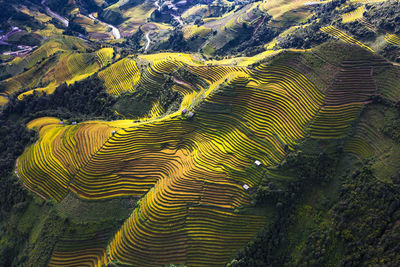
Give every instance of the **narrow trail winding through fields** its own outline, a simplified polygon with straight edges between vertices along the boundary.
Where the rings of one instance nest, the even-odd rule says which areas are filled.
[[[94,17],[93,14],[89,14],[89,18],[93,19],[94,20],[104,24],[110,27],[111,29],[112,27],[112,33],[115,38],[116,39],[120,39],[121,37],[121,36],[120,32],[118,28],[112,25],[102,21]]]
[[[145,53],[148,49],[151,42],[150,36],[149,36],[151,32],[149,32],[151,31],[147,32],[145,36],[147,40],[147,45],[146,43],[145,50],[144,49]]]
[[[69,21],[65,18],[61,16],[53,11],[47,6],[45,4],[46,0],[42,0],[41,3],[44,7],[45,7],[46,11],[50,16],[55,18],[61,22],[67,27],[69,26]]]

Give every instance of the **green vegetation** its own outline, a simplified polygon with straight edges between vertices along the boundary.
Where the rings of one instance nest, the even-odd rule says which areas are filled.
[[[400,85],[400,8],[397,0],[377,1],[324,1],[312,3],[306,0],[227,1],[223,0],[203,1],[46,0],[0,1],[0,237],[0,266],[232,266],[396,266],[400,260]]]

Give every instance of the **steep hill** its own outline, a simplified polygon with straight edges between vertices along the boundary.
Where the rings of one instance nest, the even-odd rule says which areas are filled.
[[[165,1],[100,1],[27,0],[4,2],[3,16],[0,21],[0,47],[2,52],[0,70],[0,180],[0,234],[0,265],[8,266],[396,266],[399,261],[400,181],[400,108],[400,21],[396,18],[400,11],[397,1]]]

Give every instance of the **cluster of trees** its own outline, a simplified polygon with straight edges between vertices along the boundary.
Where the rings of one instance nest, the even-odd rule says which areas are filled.
[[[175,111],[179,109],[183,96],[178,92],[172,90],[173,82],[172,78],[166,75],[162,84],[153,84],[151,87],[147,84],[143,84],[139,83],[134,92],[126,92],[121,95],[116,102],[114,106],[117,111],[121,114],[127,117],[140,117],[148,114],[152,107],[154,103],[158,101],[165,111]]]
[[[10,218],[21,215],[32,200],[32,198],[13,172],[17,157],[21,155],[26,147],[37,139],[37,133],[33,131],[28,131],[25,123],[34,118],[44,116],[54,116],[71,121],[77,121],[97,118],[108,119],[115,119],[112,107],[115,102],[115,98],[107,94],[101,80],[95,76],[69,86],[64,84],[59,86],[52,95],[44,95],[39,97],[36,93],[20,101],[16,99],[16,95],[12,96],[0,114],[0,234],[4,241],[0,246],[0,266],[18,266],[27,261],[31,262],[26,265],[39,266],[45,266],[59,235],[65,228],[65,221],[57,216],[54,212],[50,213],[36,243],[28,246],[23,245],[27,242],[28,235],[19,233],[16,225],[9,225]]]
[[[338,151],[332,154],[322,153],[318,155],[313,155],[302,153],[291,153],[283,163],[279,167],[280,170],[294,174],[294,180],[290,182],[277,184],[270,181],[267,176],[252,196],[254,199],[253,203],[257,206],[271,205],[275,206],[277,214],[274,222],[259,233],[256,238],[248,243],[243,249],[239,251],[237,257],[228,265],[232,267],[259,266],[284,266],[289,264],[293,260],[290,256],[290,248],[292,244],[288,238],[290,227],[296,223],[296,209],[309,188],[318,185],[325,186],[333,177],[341,151],[340,146]]]
[[[287,48],[308,49],[313,46],[324,43],[326,41],[330,38],[328,35],[320,31],[319,30],[322,25],[320,22],[315,22],[308,26],[303,28],[301,27],[294,32],[294,33],[289,35],[285,37],[279,42],[279,46],[283,48]]]
[[[400,34],[400,19],[398,15],[400,12],[400,7],[397,1],[386,1],[381,3],[372,5],[367,5],[367,11],[364,15],[365,19],[372,23],[376,27],[383,30],[391,32],[391,33]]]
[[[124,42],[124,46],[134,50],[135,51],[137,51],[143,47],[140,45],[140,41],[143,37],[144,39],[144,34],[140,27],[138,30],[138,31],[131,36],[125,39],[127,40]]]
[[[13,171],[15,162],[18,156],[21,155],[27,145],[35,140],[35,133],[27,130],[25,125],[18,120],[11,119],[0,124],[0,182],[0,205],[1,209],[0,214],[3,215],[11,210],[14,205],[25,200],[26,193],[21,186],[13,176],[12,170]]]
[[[329,222],[320,224],[309,235],[301,246],[299,254],[293,259],[293,250],[300,248],[289,237],[290,233],[297,222],[296,209],[302,204],[302,195],[307,194],[306,189],[315,186],[315,181],[323,184],[334,175],[330,161],[337,162],[339,154],[323,159],[321,165],[316,157],[313,162],[319,170],[315,171],[306,166],[304,169],[299,163],[308,164],[308,160],[294,158],[299,174],[304,179],[299,179],[285,189],[277,189],[272,185],[268,190],[260,188],[255,195],[258,199],[257,206],[261,203],[276,203],[277,217],[273,224],[261,231],[256,238],[246,245],[228,266],[332,266],[338,263],[342,266],[391,266],[400,261],[400,249],[397,245],[400,241],[400,225],[396,222],[400,221],[400,186],[398,182],[389,183],[378,180],[374,175],[369,164],[365,163],[362,168],[343,178],[342,183],[337,191],[338,195],[336,200],[323,209],[329,214]],[[328,163],[327,172],[323,169]],[[304,177],[315,177],[310,179]]]
[[[394,184],[381,181],[375,177],[369,165],[367,163],[360,171],[356,172],[345,180],[341,187],[339,201],[333,209],[333,217],[336,234],[342,241],[345,248],[342,263],[346,266],[360,266],[389,265],[400,262],[400,249],[398,246],[400,239],[400,228],[397,223],[400,219],[400,188],[399,184]]]
[[[380,55],[381,55],[387,59],[394,62],[400,63],[400,50],[399,46],[394,45],[390,44],[388,44],[380,51]]]
[[[316,232],[311,236],[303,253],[301,260],[302,266],[326,266],[332,257],[331,252],[340,245],[340,261],[342,266],[392,266],[400,261],[400,257],[398,244],[400,240],[400,225],[397,223],[400,218],[400,187],[398,183],[389,183],[378,180],[374,175],[369,164],[365,164],[361,170],[357,171],[345,178],[339,191],[339,200],[331,210],[332,223],[332,227],[327,227]]]
[[[278,167],[281,172],[295,173],[296,181],[288,184],[288,190],[284,191],[278,188],[266,179],[261,183],[253,196],[256,204],[260,205],[268,203],[285,202],[292,201],[292,193],[298,195],[302,190],[304,185],[309,184],[325,184],[329,183],[335,174],[335,169],[340,155],[342,151],[342,147],[338,145],[336,153],[332,155],[322,152],[318,155],[312,155],[306,154],[300,151],[295,153],[290,153],[287,157]],[[283,200],[280,198],[283,194],[287,199]]]
[[[400,168],[397,176],[391,177],[390,182],[379,179],[375,176],[372,167],[374,161],[383,159],[371,159],[362,163],[361,167],[352,164],[345,175],[339,175],[340,169],[338,164],[345,155],[339,141],[336,145],[336,151],[314,155],[303,153],[291,153],[283,163],[278,167],[281,172],[288,174],[292,173],[295,179],[291,182],[281,181],[274,183],[267,177],[254,192],[253,196],[255,205],[262,207],[266,205],[270,207],[275,207],[276,217],[273,223],[269,225],[241,250],[228,266],[338,266],[395,266],[400,260],[400,223]],[[334,191],[314,208],[316,213],[306,214],[308,220],[314,223],[306,226],[299,225],[299,208],[304,206],[309,201],[307,196],[314,196],[317,188],[332,187],[335,183],[340,183]],[[385,114],[383,132],[394,141],[400,143],[400,111],[393,109],[391,114]],[[300,241],[292,238],[297,235],[292,231],[303,231],[307,236]]]
[[[57,88],[53,94],[49,95],[45,94],[39,97],[37,93],[27,96],[21,101],[17,100],[16,97],[12,97],[0,116],[0,119],[9,117],[11,115],[19,116],[26,121],[43,116],[55,116],[64,119],[72,119],[79,121],[94,118],[109,120],[117,118],[112,107],[116,103],[116,98],[107,93],[102,81],[96,74],[84,80],[77,82],[71,85],[62,84]]]
[[[384,126],[382,130],[383,133],[395,141],[400,143],[400,109],[396,109],[394,112],[394,114],[387,114],[392,116],[388,117],[390,116],[385,117]]]
[[[73,35],[74,32],[80,33],[81,34],[86,35],[87,33],[86,29],[84,27],[77,23],[73,20],[70,20],[67,29],[62,33],[68,35]]]
[[[189,41],[186,41],[183,34],[182,30],[179,28],[175,28],[171,34],[166,42],[161,42],[154,47],[153,50],[170,50],[179,52],[186,51],[198,51],[196,50],[200,48],[198,46],[194,46],[189,44]]]
[[[307,49],[317,45],[321,44],[329,39],[329,35],[319,31],[320,28],[331,23],[334,19],[339,17],[340,13],[344,13],[344,10],[336,9],[346,1],[340,0],[336,0],[327,3],[323,5],[316,5],[314,8],[314,13],[313,17],[309,19],[307,23],[310,23],[310,25],[306,27],[300,27],[294,32],[283,38],[279,41],[279,46],[283,48],[288,48]]]
[[[68,86],[64,84],[59,86],[52,95],[46,95],[39,97],[35,94],[27,97],[21,101],[17,100],[15,96],[11,97],[10,101],[0,114],[0,177],[1,181],[0,186],[0,206],[2,212],[9,212],[13,205],[24,200],[25,196],[25,192],[19,183],[13,178],[14,174],[12,173],[16,159],[24,151],[25,147],[36,139],[36,133],[32,131],[28,131],[25,124],[30,120],[38,117],[47,116],[56,116],[62,119],[78,121],[94,118],[111,119],[117,118],[113,111],[112,107],[115,102],[115,98],[107,94],[100,79],[93,77],[81,82]]]
[[[47,6],[52,10],[57,13],[63,16],[67,17],[68,13],[74,8],[73,2],[72,4],[69,0],[46,0],[46,6]]]

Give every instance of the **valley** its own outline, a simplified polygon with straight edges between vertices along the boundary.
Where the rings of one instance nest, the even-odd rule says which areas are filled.
[[[400,24],[396,16],[400,10],[397,0],[377,1],[235,1],[217,0],[171,1],[95,0],[91,1],[31,0],[3,2],[5,11],[0,21],[0,151],[1,155],[0,266],[212,266],[394,266],[399,259],[400,181],[398,161],[400,154]]]

